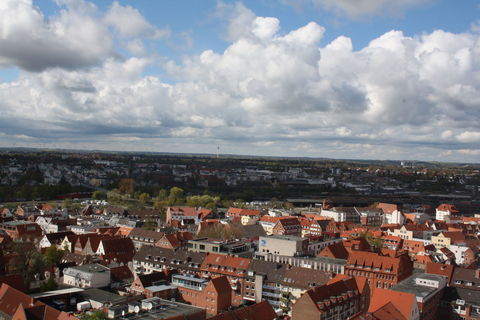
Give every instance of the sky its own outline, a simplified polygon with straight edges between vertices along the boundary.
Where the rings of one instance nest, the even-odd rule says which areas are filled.
[[[174,0],[121,0],[117,1],[59,0],[0,0],[0,147],[26,147],[155,152],[210,153],[232,154],[353,159],[419,160],[480,163],[480,0],[250,0],[246,1]]]

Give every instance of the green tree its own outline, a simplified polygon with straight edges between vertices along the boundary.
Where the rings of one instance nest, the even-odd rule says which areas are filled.
[[[58,287],[58,285],[52,277],[50,277],[47,282],[42,283],[40,286],[40,290],[43,292],[48,291],[52,291],[57,289]]]
[[[168,191],[164,189],[160,189],[158,195],[157,200],[162,201],[163,201],[167,200],[168,196]]]
[[[143,193],[139,195],[138,200],[139,198],[139,203],[141,206],[145,206],[148,200],[149,202],[150,198],[150,195],[147,193]]]
[[[80,316],[80,320],[102,320],[107,319],[105,313],[101,310],[95,310],[97,311],[89,312],[85,313]]]
[[[197,195],[193,196],[187,197],[187,205],[193,207],[202,207],[212,209],[216,208],[217,206],[220,202],[220,197],[215,197],[208,195]]]
[[[15,253],[14,257],[10,260],[9,265],[9,269],[13,271],[22,275],[25,284],[27,288],[30,286],[30,282],[34,280],[36,275],[43,271],[45,264],[44,258],[42,254],[38,251],[33,243],[28,242],[24,243],[13,243],[8,250]]]
[[[180,188],[176,187],[172,187],[170,190],[167,203],[168,203],[169,206],[178,205],[184,204],[184,190]]]
[[[98,190],[94,192],[93,191],[92,198],[95,200],[101,200],[106,198],[106,194],[103,192]]]
[[[55,246],[51,246],[45,250],[44,256],[45,262],[49,265],[55,265],[59,264],[64,254],[64,251],[59,249]]]

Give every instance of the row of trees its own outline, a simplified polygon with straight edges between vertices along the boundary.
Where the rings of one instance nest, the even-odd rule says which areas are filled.
[[[9,261],[9,270],[15,273],[22,275],[25,284],[28,288],[33,280],[38,280],[41,273],[45,271],[46,267],[51,266],[58,265],[63,257],[64,251],[54,246],[47,248],[44,254],[37,250],[34,244],[30,242],[14,242],[6,249],[16,255]],[[46,283],[42,284],[41,291],[54,290],[57,286],[56,284],[51,277]]]

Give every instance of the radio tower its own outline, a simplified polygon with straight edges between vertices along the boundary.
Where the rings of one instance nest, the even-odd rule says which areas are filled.
[[[217,145],[217,153],[216,158],[219,159],[219,145]]]

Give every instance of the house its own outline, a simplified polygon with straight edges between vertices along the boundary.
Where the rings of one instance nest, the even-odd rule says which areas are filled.
[[[132,283],[128,291],[134,295],[140,295],[145,294],[146,288],[157,285],[166,284],[168,279],[168,277],[166,273],[162,271],[154,272],[147,274],[136,274]]]
[[[378,208],[362,207],[355,207],[355,209],[358,213],[360,217],[360,224],[363,226],[381,226],[384,221],[384,215],[383,210]]]
[[[318,255],[320,257],[326,257],[340,259],[347,259],[349,254],[349,251],[347,250],[342,242],[340,242],[328,246],[323,249]]]
[[[431,240],[433,245],[438,249],[443,248],[448,248],[453,244],[460,245],[464,245],[466,244],[466,240],[465,236],[462,232],[458,231],[454,231],[456,232],[442,232],[436,236],[432,236]]]
[[[141,249],[142,246],[147,245],[153,245],[163,238],[164,234],[165,233],[139,228],[135,228],[130,231],[128,237],[133,240],[134,246],[137,251]]]
[[[232,306],[238,306],[243,303],[243,299],[245,287],[245,279],[247,275],[247,270],[252,259],[217,254],[213,254],[206,255],[200,268],[202,277],[206,278],[209,277],[211,278],[224,275],[229,281],[233,291],[232,296]]]
[[[450,281],[450,286],[475,290],[480,290],[480,268],[471,269],[456,267],[452,273],[452,277]]]
[[[298,236],[300,236],[302,231],[302,227],[298,218],[294,217],[290,217],[282,219],[281,219],[277,221],[277,222],[272,229],[272,235]]]
[[[302,296],[303,293],[312,287],[326,284],[331,278],[332,273],[319,270],[315,270],[278,263],[252,259],[250,264],[245,282],[244,300],[259,302],[263,300],[267,301],[273,306],[276,311],[288,312],[295,301]]]
[[[329,208],[322,208],[321,213],[322,216],[327,217],[332,219],[336,222],[349,222],[357,224],[359,224],[361,221],[359,212],[354,208],[356,207],[333,207]]]
[[[383,222],[387,224],[397,224],[402,225],[404,224],[406,219],[404,214],[401,211],[399,206],[395,204],[383,203],[378,203],[375,207],[382,210],[384,215],[384,220]]]
[[[0,288],[0,318],[5,319],[26,320],[35,319],[56,320],[54,319],[63,320],[75,320],[77,318],[66,313],[55,309],[47,305],[12,287],[7,284],[2,284]]]
[[[426,244],[426,241],[420,240],[403,240],[403,244],[402,249],[403,250],[407,251],[411,257],[412,257],[420,253],[426,254],[428,253],[435,252],[436,250],[435,246],[432,244]]]
[[[370,301],[370,305],[367,311],[377,319],[384,320],[390,319],[401,320],[420,320],[420,312],[419,312],[415,294],[397,291],[393,291],[388,289],[379,288],[374,290],[373,294]]]
[[[451,204],[443,203],[445,204],[440,204],[436,209],[436,220],[443,221],[444,221],[448,218],[457,216],[459,213],[458,209],[453,205]]]
[[[389,290],[400,292],[415,294],[418,310],[420,315],[420,319],[425,320],[434,320],[438,319],[438,310],[440,306],[441,299],[444,293],[444,289],[447,284],[447,278],[443,276],[439,275],[424,273],[426,274],[419,273],[421,274],[415,274],[395,285]]]
[[[189,241],[193,239],[193,235],[189,232],[180,232],[180,231],[175,233],[169,234],[164,234],[163,237],[154,244],[155,246],[168,249],[176,249],[182,247],[186,247],[188,242]]]
[[[64,232],[51,233],[45,234],[42,238],[39,243],[39,248],[47,248],[53,246],[57,246],[57,248],[62,249],[63,249],[62,244],[63,240],[68,236],[74,235],[74,233],[70,231],[62,231]]]
[[[96,288],[109,286],[111,279],[111,273],[109,268],[104,266],[97,263],[89,264],[78,266],[66,268],[63,271],[64,276],[63,283],[69,285],[81,288]]]
[[[130,286],[133,281],[134,277],[134,276],[129,267],[125,265],[123,266],[114,267],[110,268],[111,278],[111,287],[113,287]]]
[[[480,299],[480,290],[472,290],[472,288],[447,287],[443,297],[438,319],[443,320],[458,319],[480,320],[480,307],[479,303]]]
[[[408,225],[404,225],[399,228],[393,230],[393,232],[389,232],[390,235],[397,236],[405,240],[413,240],[414,238],[423,239],[427,239],[429,234],[431,235],[432,230],[428,227],[426,225],[420,224],[406,224]]]
[[[135,250],[133,242],[130,238],[108,238],[104,239],[101,239],[96,252],[95,253],[103,260],[107,262],[116,262],[122,264],[126,264],[131,261],[135,253]]]
[[[177,275],[172,275],[172,285],[176,286],[182,300],[189,304],[206,309],[208,315],[216,315],[221,311],[225,311],[231,306],[232,298],[231,299],[232,289],[228,280],[225,276],[218,277],[208,280],[189,276]]]
[[[368,286],[365,280],[351,277],[338,276],[325,285],[315,287],[308,290],[293,304],[292,311],[292,318],[306,320],[320,320],[347,319],[361,311],[366,309],[368,303],[367,301],[369,294]]]
[[[133,256],[133,268],[136,273],[149,273],[159,271],[176,269],[180,274],[196,274],[200,272],[200,268],[205,256],[205,253],[190,252],[183,249],[168,249],[150,246],[144,246]]]
[[[20,220],[18,221],[11,221],[0,223],[0,230],[4,230],[8,234],[12,240],[33,241],[42,237],[42,230],[38,224]]]
[[[266,215],[264,216],[263,216],[259,219],[258,224],[261,225],[267,235],[271,235],[273,231],[273,228],[278,221],[283,218],[286,218],[284,217],[274,217]]]
[[[357,251],[351,251],[347,260],[345,267],[345,274],[351,276],[368,278],[370,287],[372,291],[376,288],[389,288],[410,276],[413,271],[413,265],[409,257],[406,253],[395,256],[386,256],[371,252]]]
[[[448,285],[451,281],[454,269],[454,266],[450,264],[432,263],[427,263],[425,269],[425,273],[427,273],[439,275],[443,276],[447,279],[447,283]]]
[[[213,213],[213,211],[209,209],[181,206],[183,207],[168,207],[166,211],[166,224],[171,225],[173,221],[178,221],[182,222],[184,220],[193,220],[195,224],[199,224],[203,220],[210,217]]]

